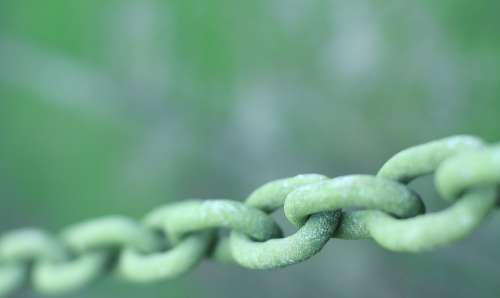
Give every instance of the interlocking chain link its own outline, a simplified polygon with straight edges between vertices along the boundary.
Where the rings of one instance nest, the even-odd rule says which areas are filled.
[[[451,243],[469,235],[498,204],[500,195],[500,145],[487,146],[480,139],[470,136],[455,136],[406,149],[395,155],[385,163],[376,176],[354,175],[330,179],[322,175],[310,174],[270,182],[254,191],[244,203],[227,200],[190,200],[172,204],[155,209],[140,222],[121,216],[113,216],[89,221],[67,227],[58,236],[36,229],[24,229],[5,233],[0,239],[0,296],[6,296],[29,281],[35,290],[47,294],[56,294],[80,288],[107,273],[114,274],[129,282],[145,282],[173,278],[193,269],[205,258],[238,264],[244,267],[255,269],[277,268],[301,262],[315,255],[331,238],[352,239],[372,239],[385,248],[393,251],[420,252]],[[426,214],[424,204],[419,195],[407,185],[415,178],[435,173],[435,184],[440,195],[452,203],[448,208],[439,212]],[[270,215],[279,208],[284,208],[285,217],[299,229],[295,234],[284,237],[280,228]],[[220,233],[221,228],[230,230],[229,237]]]

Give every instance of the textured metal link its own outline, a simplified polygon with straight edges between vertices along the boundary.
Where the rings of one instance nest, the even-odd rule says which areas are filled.
[[[315,255],[331,238],[352,239],[364,239],[371,238],[383,247],[394,251],[417,252],[429,250],[457,241],[472,233],[490,212],[496,208],[500,199],[500,145],[488,146],[479,139],[471,136],[455,136],[406,149],[395,155],[385,163],[376,176],[356,175],[333,178],[315,174],[301,175],[268,183],[254,191],[244,203],[228,200],[188,200],[155,209],[140,222],[121,216],[112,216],[88,221],[68,227],[58,235],[52,235],[37,229],[25,229],[8,232],[0,236],[0,296],[6,296],[29,282],[36,291],[47,294],[58,294],[81,288],[107,273],[112,273],[129,282],[148,282],[176,277],[193,269],[205,258],[237,264],[251,269],[265,269],[281,267],[301,262]],[[435,185],[440,195],[451,203],[447,209],[433,213],[425,213],[425,206],[419,195],[409,187],[410,182],[422,176],[435,174]],[[285,237],[270,214],[280,208],[284,208],[285,217],[299,229],[295,234]],[[220,233],[221,228],[230,231],[229,237]]]

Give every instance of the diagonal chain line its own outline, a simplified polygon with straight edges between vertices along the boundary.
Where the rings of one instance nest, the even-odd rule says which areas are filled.
[[[406,149],[391,157],[376,175],[354,175],[332,178],[316,174],[302,175],[270,182],[254,191],[244,203],[224,199],[184,201],[160,207],[148,214],[139,222],[123,216],[110,216],[69,226],[56,236],[35,228],[10,231],[0,236],[0,296],[5,296],[29,282],[35,290],[47,294],[57,294],[81,288],[108,273],[112,273],[129,282],[149,282],[176,277],[193,269],[205,258],[236,264],[250,269],[265,269],[283,267],[302,262],[315,255],[331,238],[350,239],[372,239],[386,249],[404,252],[422,252],[455,242],[472,233],[489,213],[497,207],[500,195],[500,145],[487,145],[474,136],[453,136]],[[440,195],[452,203],[446,210],[425,214],[425,206],[419,195],[407,185],[415,178],[435,173],[435,183]],[[287,219],[299,228],[295,234],[284,237],[281,230],[270,214],[282,207]],[[229,236],[222,236],[219,229],[229,229]]]

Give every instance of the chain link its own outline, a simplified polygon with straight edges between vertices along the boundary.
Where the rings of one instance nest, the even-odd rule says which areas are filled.
[[[112,273],[129,282],[148,282],[176,277],[193,269],[205,258],[237,264],[251,269],[265,269],[281,267],[301,262],[315,255],[331,238],[350,239],[372,239],[385,248],[393,251],[416,252],[429,250],[461,239],[470,234],[498,204],[500,195],[500,146],[487,146],[480,139],[470,136],[455,136],[406,149],[395,155],[385,163],[376,176],[354,175],[330,179],[325,176],[315,174],[301,175],[268,183],[254,191],[244,203],[227,200],[192,200],[179,202],[155,209],[140,222],[121,216],[112,216],[92,220],[68,227],[56,237],[38,229],[24,229],[5,233],[0,239],[0,296],[6,296],[29,280],[36,291],[47,294],[56,294],[78,289],[85,286],[106,273]],[[408,186],[411,181],[428,174],[435,174],[435,185],[440,195],[452,203],[446,210],[425,214],[425,206],[419,195]],[[284,208],[285,217],[299,229],[295,234],[285,237],[270,213]],[[229,238],[218,232],[222,229],[230,231]]]

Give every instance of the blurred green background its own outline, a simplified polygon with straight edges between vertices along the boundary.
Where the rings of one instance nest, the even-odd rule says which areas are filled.
[[[476,134],[491,142],[500,140],[499,114],[500,70],[500,1],[367,1],[298,0],[210,1],[87,0],[19,1],[1,0],[0,9],[0,231],[26,226],[42,226],[54,232],[71,223],[108,214],[122,214],[139,218],[156,206],[186,198],[225,198],[242,200],[254,189],[269,180],[312,172],[335,176],[356,173],[373,173],[394,153],[406,147],[437,138],[460,133]],[[320,254],[306,263],[279,270],[261,272],[205,262],[196,271],[177,280],[144,286],[130,285],[108,277],[93,287],[64,297],[356,297],[496,297],[500,296],[498,234],[500,219],[497,213],[466,241],[426,254],[399,254],[386,251],[369,241],[331,241]],[[411,185],[423,193],[431,211],[447,207],[435,194],[430,177]],[[15,297],[39,297],[28,289]]]

